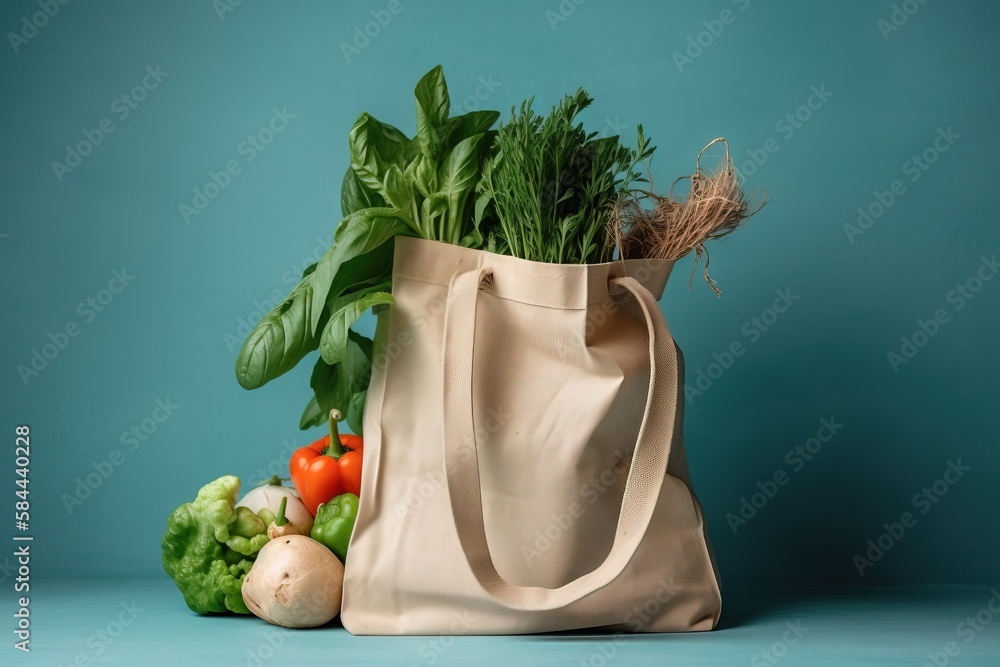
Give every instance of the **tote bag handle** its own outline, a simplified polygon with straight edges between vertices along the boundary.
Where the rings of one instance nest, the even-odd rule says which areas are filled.
[[[509,583],[498,573],[490,552],[485,529],[481,485],[476,447],[472,395],[476,310],[481,282],[492,276],[492,270],[482,267],[459,273],[449,283],[449,300],[445,313],[444,366],[444,456],[447,484],[456,530],[467,561],[476,579],[489,594],[506,607],[523,610],[551,610],[565,607],[608,585],[618,577],[636,552],[652,517],[668,467],[678,396],[678,363],[675,345],[653,295],[633,277],[614,277],[609,283],[622,287],[633,295],[642,309],[648,330],[650,363],[650,379],[645,409],[629,470],[613,543],[605,560],[594,570],[558,588],[522,586]],[[472,443],[472,457],[461,450],[462,443]]]

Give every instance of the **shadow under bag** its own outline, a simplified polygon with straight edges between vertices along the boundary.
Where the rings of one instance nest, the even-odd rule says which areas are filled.
[[[700,506],[691,487],[683,441],[683,362],[657,304],[674,263],[663,260],[637,260],[591,265],[545,264],[427,240],[400,237],[395,240],[392,307],[378,315],[373,370],[364,419],[365,444],[361,504],[346,563],[342,622],[353,634],[520,634],[597,627],[611,631],[656,632],[711,630],[722,611],[719,581]]]

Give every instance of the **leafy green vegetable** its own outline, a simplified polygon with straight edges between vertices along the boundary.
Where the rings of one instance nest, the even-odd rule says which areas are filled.
[[[367,389],[353,395],[349,404],[346,419],[349,426],[355,433],[361,433],[364,413],[367,397]]]
[[[484,242],[477,223],[474,193],[496,133],[490,129],[500,116],[497,111],[476,111],[449,119],[450,98],[442,69],[439,65],[423,76],[414,89],[417,134],[414,138],[364,112],[348,134],[350,166],[342,181],[341,200],[342,219],[335,230],[333,245],[315,266],[311,267],[282,303],[261,320],[244,343],[236,362],[237,380],[245,389],[257,388],[290,370],[318,347],[322,352],[309,381],[314,393],[300,419],[300,429],[321,425],[331,407],[346,409],[350,428],[359,430],[371,365],[371,342],[349,329],[373,305],[390,303],[392,240],[395,236],[408,235],[478,247]]]
[[[392,164],[402,167],[412,158],[415,149],[410,139],[395,127],[382,123],[364,112],[349,133],[349,143],[351,162],[351,167],[362,184],[372,191],[378,192],[381,186],[385,171]]]
[[[224,476],[202,487],[194,501],[180,506],[169,516],[166,532],[161,542],[163,567],[182,593],[189,608],[199,614],[231,612],[249,614],[241,593],[242,582],[259,550],[268,540],[265,528],[275,517],[264,507],[259,515],[244,507],[235,508],[241,481],[236,476]]]
[[[300,422],[307,422],[307,428],[325,423],[331,409],[350,405],[355,395],[366,390],[371,376],[373,349],[372,341],[350,330],[342,360],[335,364],[329,364],[321,358],[316,361],[310,381],[318,414],[314,415],[311,400]]]
[[[442,135],[449,113],[450,99],[442,69],[440,66],[433,69],[418,82],[414,92],[416,103],[416,123],[417,131],[416,140],[424,157],[429,160],[438,159],[442,143]]]
[[[386,202],[378,195],[377,191],[369,190],[361,181],[353,169],[349,167],[346,172],[342,183],[341,196],[341,207],[343,216],[347,216],[359,210],[366,208],[372,208],[385,206]]]
[[[391,294],[381,291],[376,291],[345,305],[332,314],[323,333],[320,346],[321,356],[325,362],[332,365],[345,359],[350,328],[365,311],[376,305],[393,303],[393,298]]]
[[[368,252],[382,245],[393,237],[407,232],[409,226],[397,214],[394,209],[384,208],[361,209],[346,217],[341,223],[334,236],[334,244],[324,255],[318,263],[312,277],[312,299],[310,303],[309,335],[315,334],[331,285],[338,271],[347,260]]]
[[[498,130],[494,152],[483,170],[474,216],[477,221],[489,220],[489,249],[531,260],[558,263],[586,263],[607,261],[611,254],[606,235],[607,214],[625,181],[638,178],[634,171],[636,164],[648,156],[619,145],[618,137],[597,138],[597,133],[587,133],[581,124],[574,124],[576,116],[592,103],[592,98],[582,89],[567,97],[544,118],[533,113],[531,99],[524,102],[517,113],[512,110],[511,120]]]

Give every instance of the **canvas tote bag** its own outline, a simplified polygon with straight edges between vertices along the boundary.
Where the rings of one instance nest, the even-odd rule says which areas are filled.
[[[673,263],[666,261],[630,261],[591,265],[550,265],[422,239],[396,238],[392,306],[377,316],[373,370],[364,419],[365,448],[361,503],[346,562],[342,622],[353,634],[516,634],[595,627],[634,632],[710,630],[717,624],[721,608],[719,580],[699,503],[691,487],[682,437],[683,364],[657,304]]]

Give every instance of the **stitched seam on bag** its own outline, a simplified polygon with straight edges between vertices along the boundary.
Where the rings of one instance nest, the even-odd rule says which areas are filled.
[[[717,626],[721,617],[723,600],[722,602],[721,583],[719,573],[717,569],[717,564],[714,560],[710,552],[708,531],[702,508],[693,490],[688,487],[688,491],[695,509],[699,524],[701,536],[701,544],[705,559],[710,570],[713,587],[719,602],[718,608],[714,616],[713,629]]]
[[[575,311],[581,311],[588,310],[595,307],[603,307],[613,304],[621,304],[637,301],[633,294],[622,294],[620,298],[613,297],[589,303],[584,307],[564,306],[557,306],[514,298],[501,296],[494,291],[486,290],[486,293],[496,298],[511,302],[543,308],[556,310]],[[393,279],[403,279],[430,285],[448,288],[448,284],[404,274],[394,274]],[[534,274],[537,278],[539,274]]]

